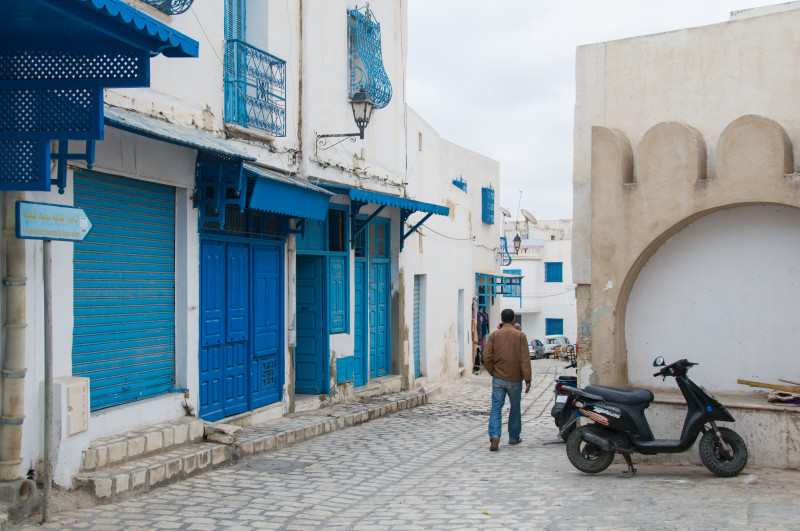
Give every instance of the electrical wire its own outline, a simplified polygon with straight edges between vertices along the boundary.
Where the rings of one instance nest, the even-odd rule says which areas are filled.
[[[447,239],[458,241],[475,241],[475,236],[470,237],[466,238],[458,238],[445,235],[431,228],[426,226],[425,228],[430,231],[438,235]],[[419,227],[415,232],[421,236],[426,237],[429,235],[419,232]]]

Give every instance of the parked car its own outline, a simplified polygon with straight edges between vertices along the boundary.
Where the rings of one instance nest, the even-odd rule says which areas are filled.
[[[539,339],[534,339],[530,341],[529,349],[530,359],[537,359],[545,357],[545,349],[544,345]]]
[[[544,355],[548,358],[552,356],[555,357],[565,357],[567,353],[567,350],[571,344],[568,338],[563,335],[549,335],[544,337]]]

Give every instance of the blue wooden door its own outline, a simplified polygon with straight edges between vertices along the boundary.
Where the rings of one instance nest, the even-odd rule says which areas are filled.
[[[200,380],[200,415],[204,418],[218,419],[224,417],[223,400],[224,393],[223,386],[224,377],[222,351],[224,343],[225,245],[218,242],[202,241],[201,246],[201,290],[200,294],[201,304],[199,378]]]
[[[201,309],[199,378],[200,382],[200,415],[203,419],[211,421],[244,412],[280,400],[283,380],[282,354],[283,350],[282,315],[283,304],[282,265],[283,249],[281,244],[261,244],[241,243],[203,239],[201,243]]]
[[[251,377],[251,409],[259,407],[280,400],[281,394],[283,367],[281,355],[283,342],[282,333],[283,292],[282,285],[282,254],[280,244],[254,246],[252,252],[252,300],[252,337],[253,353],[250,371]]]
[[[370,377],[373,378],[389,374],[390,369],[389,324],[389,292],[388,285],[390,264],[385,262],[370,262],[369,271],[369,319]]]
[[[365,290],[366,286],[366,260],[356,259],[354,274],[355,279],[354,286],[355,290],[354,313],[354,324],[353,328],[354,340],[354,356],[355,360],[354,379],[354,384],[356,387],[364,385],[368,382],[368,368],[365,342],[366,336],[365,332],[367,324],[365,310],[366,294]]]
[[[247,411],[247,379],[249,366],[247,352],[249,313],[249,248],[243,244],[228,244],[226,266],[226,342],[224,351],[225,381],[224,409],[227,416]]]
[[[326,334],[324,318],[324,295],[323,288],[325,281],[323,258],[318,256],[299,256],[296,261],[296,291],[297,339],[295,353],[295,389],[297,394],[319,394],[325,392],[324,338]]]

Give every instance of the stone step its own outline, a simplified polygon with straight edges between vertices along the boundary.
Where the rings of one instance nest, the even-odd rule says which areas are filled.
[[[146,456],[165,451],[188,444],[193,444],[203,440],[204,432],[204,421],[193,417],[183,417],[174,420],[147,426],[115,436],[93,441],[87,449],[83,452],[82,471],[87,472],[95,471],[125,463]]]
[[[228,445],[203,442],[187,446],[179,447],[148,457],[143,457],[127,463],[106,467],[100,470],[78,474],[74,477],[75,487],[87,489],[98,501],[146,491],[154,487],[189,477],[200,472],[229,462],[234,459],[235,447]]]
[[[354,403],[339,404],[309,412],[295,412],[261,425],[245,426],[232,444],[224,444],[202,441],[204,431],[213,432],[213,424],[188,417],[179,424],[190,428],[187,440],[195,443],[181,446],[153,448],[152,454],[145,443],[146,453],[131,454],[124,460],[112,465],[107,462],[91,470],[85,470],[73,478],[75,487],[89,491],[98,502],[105,503],[149,490],[154,487],[183,479],[209,469],[297,443],[324,434],[336,431],[427,403],[439,389],[404,391],[388,396],[362,399]],[[138,440],[149,433],[162,433],[167,424],[159,424],[118,437],[92,443],[91,451],[106,447],[108,452],[113,444],[121,454],[122,442],[129,443],[134,439]],[[178,429],[178,423],[169,423],[169,428]]]

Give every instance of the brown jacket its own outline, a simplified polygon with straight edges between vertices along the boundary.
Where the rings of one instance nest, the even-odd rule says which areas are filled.
[[[527,338],[524,333],[515,329],[513,324],[505,323],[501,328],[492,332],[489,336],[484,352],[483,359],[486,370],[493,376],[500,379],[510,381],[530,381],[532,372]]]

